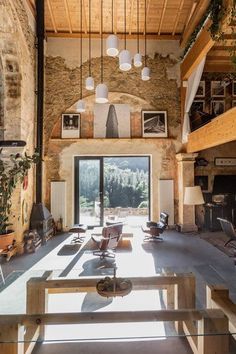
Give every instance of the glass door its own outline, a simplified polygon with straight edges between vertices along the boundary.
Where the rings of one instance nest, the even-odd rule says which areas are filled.
[[[91,157],[75,157],[75,223],[78,224],[78,223],[85,224],[89,226],[103,226],[103,167],[102,158]]]

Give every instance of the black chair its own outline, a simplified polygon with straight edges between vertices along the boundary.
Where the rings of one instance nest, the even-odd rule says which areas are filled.
[[[229,220],[221,218],[217,218],[220,222],[222,229],[224,232],[229,238],[224,245],[225,246],[227,246],[230,242],[235,241],[236,241],[236,232],[233,225]]]
[[[168,219],[169,215],[167,214],[168,213],[162,212],[160,214],[160,219],[158,222],[150,221],[147,222],[145,227],[142,226],[142,230],[145,234],[149,234],[144,237],[145,242],[147,240],[163,240],[160,236],[168,226]]]
[[[103,227],[102,234],[100,235],[92,234],[91,237],[93,241],[97,243],[99,249],[94,251],[93,254],[101,257],[100,258],[100,259],[104,259],[106,257],[115,258],[115,254],[114,252],[122,236],[123,225],[122,223],[118,223],[116,224],[115,224]]]

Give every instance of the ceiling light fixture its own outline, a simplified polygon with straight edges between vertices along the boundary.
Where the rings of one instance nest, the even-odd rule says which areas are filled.
[[[86,89],[92,91],[90,90],[94,90],[94,80],[91,73],[91,0],[89,0],[89,75],[86,79]]]
[[[130,53],[126,48],[126,0],[124,0],[124,50],[121,51],[119,55],[119,68],[123,71],[127,71],[131,69],[131,57]]]
[[[146,16],[147,18],[146,13],[146,0],[145,1],[145,30],[144,28],[145,32],[145,64],[144,68],[143,68],[141,73],[141,77],[143,81],[147,81],[150,80],[150,68],[147,67],[147,47],[146,30]]]
[[[80,0],[80,99],[77,103],[76,108],[77,112],[85,112],[85,103],[82,99],[82,52],[83,54],[82,49],[82,0]]]
[[[137,0],[137,52],[134,56],[134,66],[137,67],[141,67],[142,65],[142,56],[139,51],[139,0]]]
[[[112,14],[111,19],[112,17],[112,34],[107,37],[106,44],[106,52],[108,56],[116,57],[119,53],[118,44],[118,38],[114,33],[114,24],[113,20],[114,14],[113,0],[112,1]]]
[[[107,86],[103,83],[103,0],[101,0],[101,82],[96,88],[96,94],[95,101],[98,103],[107,103],[108,101],[108,90]]]

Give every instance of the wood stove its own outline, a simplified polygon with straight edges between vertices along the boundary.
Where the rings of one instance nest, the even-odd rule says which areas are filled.
[[[50,237],[53,236],[54,232],[54,224],[52,216],[48,209],[41,203],[34,203],[32,208],[30,220],[30,229],[36,229],[42,240],[42,244],[45,244]]]

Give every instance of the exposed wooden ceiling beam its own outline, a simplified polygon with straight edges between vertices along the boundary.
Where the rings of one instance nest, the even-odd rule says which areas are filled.
[[[203,150],[216,146],[229,142],[236,140],[236,107],[235,107],[215,118],[209,123],[195,131],[189,134],[188,138],[187,151],[189,153],[197,152]]]
[[[206,61],[204,69],[204,72],[224,73],[235,73],[235,67],[230,59],[229,61],[223,63],[219,63],[215,61],[213,62],[211,62],[207,60]]]
[[[57,33],[57,29],[55,20],[51,4],[50,0],[45,0],[47,1],[47,5],[48,7],[51,20],[53,27],[54,32]]]
[[[181,65],[181,74],[182,80],[186,80],[189,78],[193,71],[201,61],[207,54],[214,44],[215,43],[213,39],[212,39],[208,30],[211,24],[212,23],[209,19],[207,23],[198,36],[195,42],[187,54],[183,61]]]
[[[195,8],[195,9],[183,33],[182,39],[180,44],[182,48],[184,48],[189,38],[202,18],[208,7],[210,3],[210,0],[200,0]]]
[[[184,2],[184,0],[180,0],[182,1],[180,2],[176,17],[172,33],[172,35],[175,35],[175,33],[178,23],[179,19],[182,9]]]
[[[164,2],[162,10],[161,17],[158,30],[158,35],[160,35],[161,31],[161,29],[165,13],[167,4],[167,0],[164,0]]]
[[[131,2],[130,11],[129,21],[130,19],[129,24],[129,34],[131,34],[132,30],[133,15],[134,13],[134,0],[132,0]]]
[[[177,35],[172,36],[171,34],[164,34],[160,35],[156,34],[147,34],[146,36],[147,40],[180,40],[181,36],[176,34]],[[60,32],[54,33],[56,32],[47,31],[46,33],[47,37],[51,37],[72,38],[80,38],[80,32],[75,32],[71,33],[67,32]],[[100,38],[100,31],[99,29],[99,33],[93,33],[91,34],[91,38],[95,39]],[[128,39],[137,39],[137,35],[135,34],[130,34],[132,35],[127,34],[126,37]],[[124,34],[120,34],[118,33],[117,35],[119,39],[124,39]],[[86,34],[82,33],[82,38],[88,38],[90,34]],[[139,38],[141,39],[139,40],[144,40],[145,36],[140,34]],[[111,33],[103,33],[103,37],[105,38]]]
[[[73,32],[72,29],[71,19],[70,16],[68,4],[68,0],[64,0],[64,3],[66,11],[66,15],[69,27],[69,30],[71,34]]]

